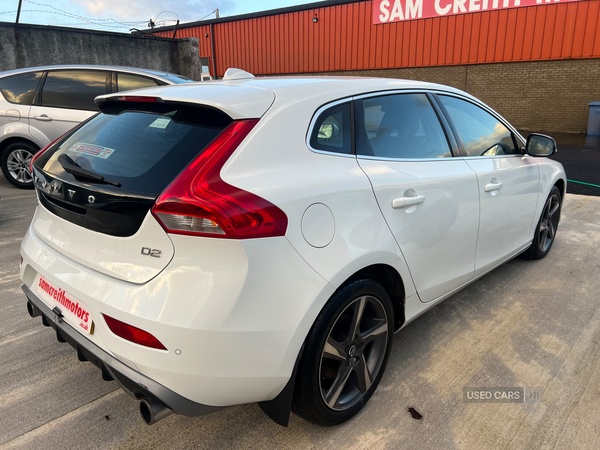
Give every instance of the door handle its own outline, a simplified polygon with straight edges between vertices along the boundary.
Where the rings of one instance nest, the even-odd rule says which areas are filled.
[[[392,208],[396,209],[400,209],[411,206],[423,203],[425,200],[425,196],[421,195],[417,195],[412,197],[402,197],[396,198],[392,200]]]
[[[48,121],[52,121],[52,118],[46,115],[47,114],[43,114],[40,116],[34,116],[35,121],[36,120],[48,122]]]
[[[500,182],[495,182],[487,184],[484,187],[484,191],[486,192],[490,192],[498,190],[502,188],[502,183]]]

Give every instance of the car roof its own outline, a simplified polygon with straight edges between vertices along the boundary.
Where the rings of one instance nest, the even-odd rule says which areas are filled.
[[[293,76],[291,77],[265,77],[242,80],[220,80],[219,82],[231,85],[238,83],[259,88],[272,90],[278,96],[284,96],[296,95],[302,98],[309,96],[315,96],[329,101],[345,97],[356,96],[383,91],[406,90],[422,90],[451,92],[471,97],[468,94],[455,88],[439,84],[414,80],[371,77],[325,76],[305,76],[301,77]]]
[[[116,71],[142,75],[149,75],[162,80],[166,82],[170,82],[168,77],[181,77],[180,75],[168,72],[160,71],[149,69],[138,68],[122,66],[106,65],[50,65],[48,66],[30,67],[0,72],[0,78],[25,73],[41,71],[72,69],[83,69]]]
[[[409,80],[360,77],[317,76],[266,77],[208,81],[140,89],[135,91],[135,95],[157,97],[165,101],[195,103],[219,108],[234,119],[261,117],[269,108],[274,101],[297,102],[312,99],[321,105],[338,99],[376,92],[412,89],[442,91],[454,93],[469,97],[471,96],[457,89],[439,84]],[[97,97],[97,101],[117,96],[113,93]]]

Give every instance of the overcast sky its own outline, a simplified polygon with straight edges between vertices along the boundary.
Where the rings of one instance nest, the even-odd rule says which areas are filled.
[[[173,25],[178,17],[182,23],[200,20],[207,15],[207,19],[216,17],[213,12],[218,7],[221,17],[247,13],[312,2],[317,0],[149,0],[23,0],[20,22],[46,25],[71,26],[83,28],[122,32],[129,32],[130,28],[146,28],[149,19],[153,19],[159,25]],[[19,0],[0,0],[0,21],[14,23]]]

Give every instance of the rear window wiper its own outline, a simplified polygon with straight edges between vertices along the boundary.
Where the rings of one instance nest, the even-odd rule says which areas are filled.
[[[71,174],[77,178],[81,178],[102,183],[113,185],[117,187],[123,186],[119,182],[107,179],[105,177],[98,174],[92,171],[85,169],[80,166],[70,157],[66,154],[62,153],[64,154],[59,155],[57,159],[63,168],[67,173]]]

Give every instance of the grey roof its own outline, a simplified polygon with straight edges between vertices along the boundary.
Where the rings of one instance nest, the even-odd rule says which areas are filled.
[[[70,69],[85,69],[106,70],[123,72],[142,75],[150,75],[156,78],[159,78],[166,82],[169,82],[168,76],[183,77],[177,74],[149,69],[135,68],[131,67],[107,65],[50,65],[48,66],[44,66],[16,69],[8,71],[0,72],[0,78],[13,75],[30,72],[51,70]]]

